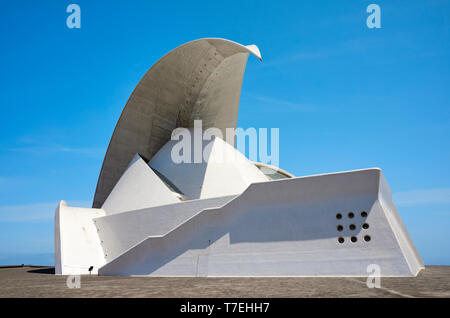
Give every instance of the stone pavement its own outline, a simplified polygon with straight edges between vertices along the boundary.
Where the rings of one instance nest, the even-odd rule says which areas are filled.
[[[0,268],[0,297],[148,297],[180,297],[185,298],[208,297],[250,298],[257,297],[394,297],[450,297],[450,266],[427,266],[417,277],[405,278],[381,278],[381,289],[369,289],[366,285],[366,278],[321,278],[215,278],[157,277],[113,277],[81,276],[81,289],[68,289],[66,283],[67,276],[54,276],[52,267],[38,268],[27,267],[11,268]]]

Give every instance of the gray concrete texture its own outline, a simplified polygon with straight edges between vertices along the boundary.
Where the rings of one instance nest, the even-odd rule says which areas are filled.
[[[249,298],[258,297],[286,297],[290,298],[307,297],[380,297],[385,298],[396,297],[450,297],[450,266],[428,266],[416,277],[390,278],[381,278],[381,288],[368,289],[366,285],[366,277],[354,278],[350,277],[334,278],[217,278],[155,277],[117,277],[81,276],[81,289],[68,289],[66,283],[67,276],[54,276],[52,267],[41,268],[24,267],[20,268],[0,268],[0,297],[81,297],[85,298],[118,297],[166,297],[181,298],[214,297]]]
[[[203,119],[203,128],[218,127],[225,136],[225,128],[236,128],[241,87],[248,55],[254,52],[242,45],[223,39],[202,39],[186,43],[167,54],[151,67],[141,80],[131,95],[117,123],[106,154],[100,174],[92,208],[100,208],[136,153],[140,154],[149,160],[170,138],[173,130],[178,127],[193,127],[193,121],[197,119]]]

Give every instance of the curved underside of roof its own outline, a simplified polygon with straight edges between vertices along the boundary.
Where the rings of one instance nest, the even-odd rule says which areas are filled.
[[[255,45],[246,46],[224,39],[201,39],[189,42],[171,51],[154,64],[141,80],[131,95],[117,123],[104,159],[94,198],[93,208],[100,208],[136,153],[150,160],[166,142],[170,140],[172,131],[178,127],[193,127],[193,121],[200,118],[203,122],[203,129],[214,127],[220,128],[225,137],[225,128],[236,128],[240,95],[243,77],[247,60],[250,53],[261,59],[260,52]]]

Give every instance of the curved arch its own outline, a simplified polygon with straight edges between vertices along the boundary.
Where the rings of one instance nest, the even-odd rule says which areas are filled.
[[[264,163],[260,162],[253,162],[253,163],[258,169],[262,170],[265,168],[266,168],[270,171],[272,171],[284,176],[287,178],[295,178],[295,176],[289,172],[278,167]],[[267,175],[265,172],[264,174],[267,176]],[[271,179],[272,181],[272,178],[268,178]]]
[[[255,45],[245,46],[228,40],[215,38],[207,38],[188,42],[169,52],[153,65],[140,81],[131,95],[117,123],[105,156],[99,177],[93,203],[93,208],[100,208],[136,153],[150,160],[163,145],[170,139],[173,129],[180,127],[193,127],[193,121],[200,118],[203,122],[203,128],[216,127],[222,130],[224,136],[226,128],[236,128],[241,87],[246,64],[249,54],[253,54],[261,60],[259,49]]]

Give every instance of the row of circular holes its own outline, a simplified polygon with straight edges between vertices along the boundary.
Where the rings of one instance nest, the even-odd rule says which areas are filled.
[[[369,235],[365,235],[363,239],[367,242],[371,240],[371,238]],[[351,240],[353,243],[357,242],[357,237],[352,235]],[[361,217],[367,217],[367,215],[368,215],[366,211],[362,211],[361,213]],[[339,243],[344,243],[345,239],[343,237],[339,237],[338,240]],[[365,229],[367,229],[369,228],[369,224],[367,223],[365,223],[361,226]],[[353,224],[352,224],[349,226],[350,230],[355,230],[356,228],[357,227]],[[353,218],[354,217],[354,213],[353,212],[349,212],[348,215],[349,218]],[[338,231],[342,231],[343,230],[343,226],[342,225],[338,225],[337,229]],[[343,214],[339,213],[336,216],[337,219],[341,219]]]
[[[343,231],[344,227],[342,225],[339,225],[338,224],[337,229],[339,232]],[[363,229],[367,229],[369,228],[369,224],[368,223],[364,223],[362,226]],[[357,227],[353,224],[350,224],[349,227],[350,230],[355,230],[356,228]]]
[[[366,211],[362,211],[361,213],[361,217],[365,218],[365,217],[369,216],[368,215]],[[349,218],[353,218],[354,217],[354,213],[353,212],[349,212],[348,215]],[[337,219],[341,219],[342,218],[342,214],[341,213],[337,213],[336,216]]]
[[[372,239],[371,238],[369,235],[365,235],[364,238],[365,241],[368,242]],[[356,236],[352,236],[350,240],[354,243],[357,242],[357,238]],[[343,242],[344,244],[345,240],[343,237],[339,237],[338,240],[338,242],[342,244]]]

